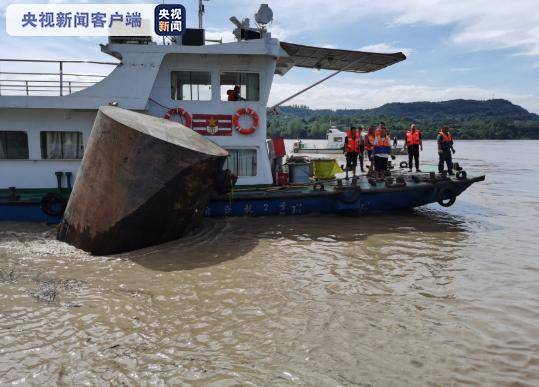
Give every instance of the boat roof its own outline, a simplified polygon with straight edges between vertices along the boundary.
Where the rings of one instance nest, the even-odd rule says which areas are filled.
[[[183,55],[187,54],[210,55],[225,55],[258,56],[276,58],[275,74],[284,75],[294,66],[308,68],[364,73],[376,71],[406,59],[405,55],[399,52],[391,54],[344,50],[302,45],[278,41],[269,34],[265,38],[243,41],[199,46],[144,44],[120,44],[110,43],[102,46],[102,51],[120,60],[117,67],[104,79],[90,87],[65,96],[44,96],[0,95],[0,108],[37,108],[60,109],[96,109],[100,106],[116,103],[125,108],[135,110],[145,110],[161,64],[166,55]]]
[[[277,61],[275,73],[283,75],[294,66],[298,67],[351,72],[360,73],[365,73],[377,71],[406,59],[406,57],[402,52],[392,53],[377,53],[327,48],[303,45],[285,42],[280,42],[281,48],[286,52],[287,56],[280,56]]]

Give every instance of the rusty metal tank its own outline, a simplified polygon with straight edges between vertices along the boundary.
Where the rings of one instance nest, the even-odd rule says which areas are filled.
[[[222,180],[223,164],[228,154],[224,149],[188,128],[177,123],[116,107],[106,106],[99,109],[79,171],[61,224],[57,235],[58,239],[94,254],[115,254],[145,247],[180,238],[201,223],[204,211],[217,180]]]

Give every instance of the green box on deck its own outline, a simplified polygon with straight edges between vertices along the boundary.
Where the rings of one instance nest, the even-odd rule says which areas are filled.
[[[311,159],[312,165],[313,175],[315,179],[319,179],[323,180],[334,179],[336,174],[344,172],[338,164],[335,159],[321,158]]]

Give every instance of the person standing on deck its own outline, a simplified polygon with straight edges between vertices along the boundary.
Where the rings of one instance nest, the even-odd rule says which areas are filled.
[[[380,123],[376,129],[375,132],[375,137],[377,137],[381,136],[384,131],[387,131],[387,129],[384,122],[380,122]]]
[[[422,141],[422,137],[421,133],[417,128],[415,124],[412,124],[410,130],[406,133],[406,137],[405,146],[408,151],[408,157],[409,161],[408,164],[410,172],[412,172],[413,162],[415,158],[415,166],[416,172],[422,172],[419,168],[419,154],[420,150],[423,151]]]
[[[344,151],[346,159],[346,175],[345,179],[349,179],[348,173],[352,169],[354,178],[356,175],[356,171],[359,152],[359,147],[360,143],[359,139],[360,135],[356,132],[355,127],[352,126],[347,132],[344,145]]]
[[[367,129],[367,133],[364,137],[364,147],[367,152],[367,154],[368,160],[372,162],[372,154],[374,147],[374,142],[375,138],[374,131],[370,125]]]
[[[394,159],[395,157],[393,154],[390,141],[389,136],[386,129],[381,129],[380,136],[377,136],[374,141],[374,148],[373,152],[374,156],[374,162],[376,174],[378,178],[383,178],[386,174],[388,170],[388,160],[390,156]]]
[[[456,153],[453,147],[453,139],[451,134],[447,126],[443,126],[438,135],[437,142],[438,146],[439,162],[438,169],[441,174],[444,169],[444,163],[446,163],[449,176],[454,174],[453,169],[452,154]]]
[[[397,135],[398,134],[394,133],[393,138],[393,147],[396,148],[398,147],[398,140]]]
[[[364,129],[360,126],[358,126],[357,131],[357,135],[359,139],[359,153],[358,157],[360,165],[361,172],[365,172],[364,169],[364,160],[365,146],[364,139],[362,135],[362,130]]]

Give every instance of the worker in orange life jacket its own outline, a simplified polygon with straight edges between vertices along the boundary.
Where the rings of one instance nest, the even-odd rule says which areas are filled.
[[[412,124],[410,130],[406,133],[406,137],[405,146],[408,151],[408,157],[409,161],[408,164],[410,172],[412,171],[413,162],[415,158],[415,168],[417,172],[422,172],[419,168],[419,152],[423,150],[422,141],[422,137],[421,133],[417,128],[415,124]]]
[[[373,148],[375,170],[378,178],[382,178],[387,174],[389,157],[395,159],[392,149],[389,136],[387,133],[387,129],[383,128],[385,129],[381,129],[381,135],[376,137],[374,141],[374,150]]]
[[[358,126],[356,134],[357,134],[359,141],[359,152],[358,157],[360,165],[361,172],[365,172],[364,169],[364,160],[365,146],[364,139],[362,135],[363,128],[360,126]]]
[[[356,177],[356,171],[358,158],[360,150],[361,137],[360,133],[356,132],[356,128],[352,126],[348,131],[345,139],[344,150],[346,158],[346,179],[349,179],[348,174],[349,171],[353,171],[353,176]],[[361,163],[361,168],[363,172],[363,163]]]
[[[375,135],[373,130],[372,127],[368,127],[367,132],[367,133],[364,137],[364,147],[367,152],[368,160],[372,162],[372,153],[374,146]]]
[[[453,147],[453,139],[451,134],[447,126],[443,126],[438,135],[437,142],[438,146],[439,162],[438,169],[440,173],[444,170],[444,164],[446,162],[449,176],[454,174],[453,169],[452,154],[456,153]]]
[[[386,131],[387,131],[387,129],[384,122],[380,122],[380,123],[376,129],[375,132],[375,137],[379,137],[383,135],[381,134]]]

